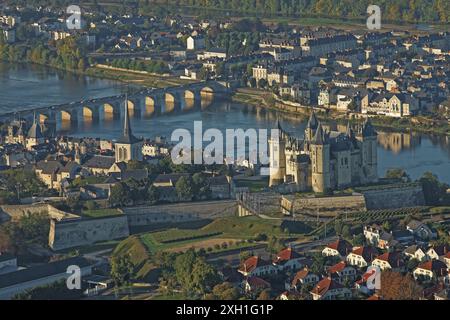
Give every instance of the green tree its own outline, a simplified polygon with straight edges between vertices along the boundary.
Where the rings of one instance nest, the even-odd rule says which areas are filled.
[[[111,191],[109,200],[111,205],[114,206],[119,206],[126,205],[130,200],[128,192],[128,188],[126,184],[122,182],[115,184],[111,189]]]
[[[422,185],[423,190],[426,204],[429,205],[439,205],[441,200],[446,193],[447,188],[448,190],[448,185],[440,183],[438,179],[435,175],[430,172],[425,172],[419,181]]]
[[[113,256],[111,262],[111,277],[114,281],[117,286],[123,286],[129,283],[133,276],[133,266],[131,262],[130,257],[126,255],[122,256]]]
[[[181,200],[191,200],[193,196],[194,193],[193,186],[191,178],[187,176],[182,176],[184,177],[179,178],[175,186],[178,197]]]

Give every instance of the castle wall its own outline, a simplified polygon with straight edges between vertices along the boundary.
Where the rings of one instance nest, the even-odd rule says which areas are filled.
[[[97,242],[124,238],[130,235],[129,231],[127,218],[124,214],[119,216],[109,217],[94,219],[83,219],[72,221],[60,221],[52,220],[51,223],[49,237],[49,246],[54,250],[61,250],[81,246],[93,244]]]
[[[56,208],[49,204],[35,204],[33,205],[4,205],[0,207],[1,211],[7,220],[11,220],[15,221],[20,219],[23,216],[27,214],[35,214],[44,213],[49,215],[53,219],[59,220],[72,219],[79,219],[79,216],[62,211]]]
[[[419,184],[411,184],[407,185],[403,185],[388,187],[390,186],[383,186],[374,190],[361,191],[365,198],[368,210],[385,209],[390,209],[406,207],[423,206],[425,203],[422,186]]]
[[[337,213],[366,211],[366,205],[364,195],[353,195],[349,196],[320,197],[302,198],[292,196],[282,196],[282,206],[286,209],[290,211],[290,213],[315,215],[319,214],[336,215]]]
[[[173,204],[153,206],[128,208],[122,208],[127,218],[130,227],[147,225],[157,223],[172,223],[194,221],[215,217],[216,218],[222,215],[231,215],[236,213],[236,201],[232,200],[233,201],[213,201],[194,203]]]

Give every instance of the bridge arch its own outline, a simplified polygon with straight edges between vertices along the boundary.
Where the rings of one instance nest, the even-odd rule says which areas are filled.
[[[164,112],[167,113],[173,112],[175,109],[175,107],[179,101],[177,101],[177,98],[175,94],[170,92],[166,92],[164,95],[165,108]]]
[[[112,120],[118,115],[120,115],[120,110],[114,105],[110,103],[104,103],[102,107],[103,107],[103,116],[104,120]]]
[[[185,90],[184,93],[184,108],[182,109],[187,110],[192,109],[194,108],[198,98],[196,96],[195,92],[190,90]]]
[[[83,106],[82,109],[82,114],[83,120],[88,121],[93,121],[95,117],[94,115],[94,111],[95,112],[93,108],[89,106]]]
[[[128,112],[130,117],[132,117],[139,114],[139,110],[137,101],[130,99],[128,99],[127,102],[127,106]]]
[[[60,118],[62,122],[69,122],[77,120],[75,118],[74,120],[72,115],[69,111],[63,110],[61,110],[60,113]]]
[[[144,115],[149,116],[155,113],[157,104],[156,99],[157,101],[156,97],[150,96],[146,96],[145,99],[145,104]]]
[[[201,107],[202,109],[206,108],[211,105],[214,101],[215,93],[214,89],[208,86],[204,86],[200,91],[201,101]]]

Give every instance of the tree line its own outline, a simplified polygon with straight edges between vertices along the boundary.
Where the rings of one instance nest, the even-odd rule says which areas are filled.
[[[316,16],[345,18],[350,19],[358,19],[366,16],[367,7],[372,4],[380,6],[383,15],[383,19],[393,21],[422,22],[436,22],[445,23],[450,22],[450,2],[447,0],[379,0],[375,2],[367,0],[169,0],[168,3],[174,6],[186,6],[210,9],[229,10],[238,13],[250,13],[265,16],[271,16],[298,17],[315,15]]]

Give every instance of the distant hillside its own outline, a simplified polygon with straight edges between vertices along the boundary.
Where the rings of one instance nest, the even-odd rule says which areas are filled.
[[[179,6],[185,6],[214,9],[231,10],[236,13],[258,13],[265,16],[270,15],[279,15],[287,17],[313,15],[325,17],[338,17],[352,19],[362,18],[367,16],[366,12],[369,4],[376,4],[380,6],[382,11],[382,19],[386,21],[425,22],[446,23],[450,22],[450,0],[379,0],[375,1],[371,0],[175,0],[153,1],[149,1],[141,1],[141,6],[147,2],[151,3],[167,4]]]

